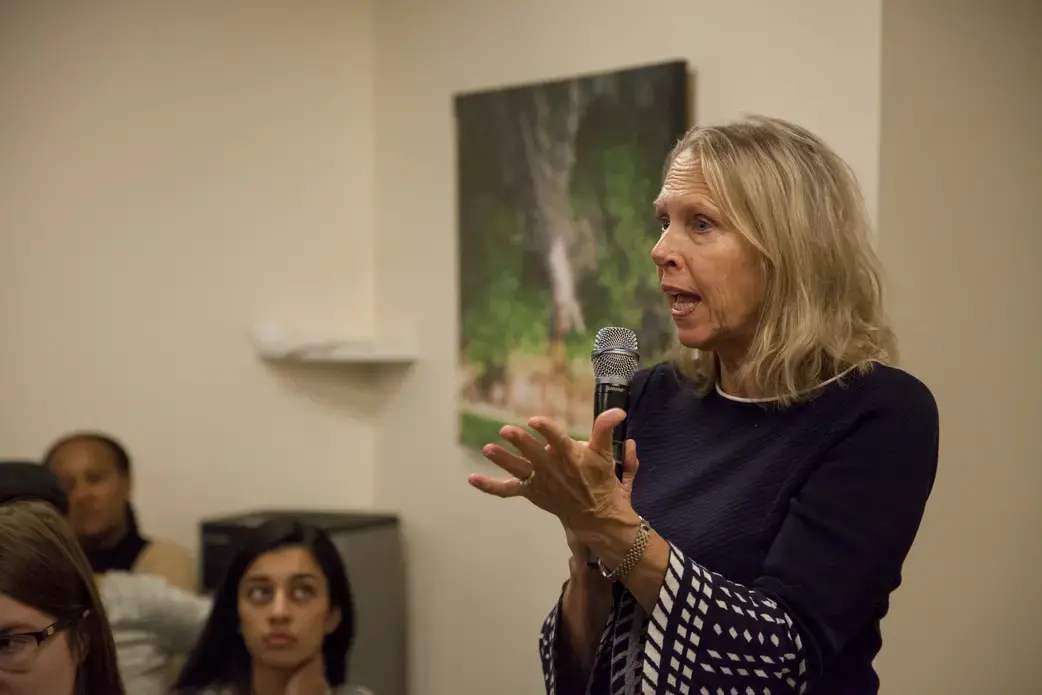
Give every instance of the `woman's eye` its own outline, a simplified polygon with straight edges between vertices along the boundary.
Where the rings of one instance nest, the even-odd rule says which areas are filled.
[[[697,232],[703,233],[712,229],[712,225],[711,221],[703,217],[696,217],[692,224],[692,228]]]
[[[20,635],[16,636],[0,637],[0,654],[15,655],[29,651],[36,643],[34,639],[27,636]]]
[[[271,595],[271,591],[266,587],[252,587],[247,594],[247,599],[254,603],[261,603],[270,599]]]
[[[663,216],[659,218],[659,224],[662,231],[666,231],[669,226],[669,220],[668,216]]]
[[[294,587],[293,594],[294,599],[298,601],[304,601],[314,597],[315,593],[313,587],[303,585],[301,586]]]

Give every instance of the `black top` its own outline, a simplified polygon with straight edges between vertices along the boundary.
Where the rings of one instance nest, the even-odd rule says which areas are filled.
[[[130,572],[140,556],[150,543],[148,539],[141,536],[136,527],[132,526],[127,531],[114,545],[108,547],[94,548],[85,548],[85,553],[95,574],[102,574],[112,571]]]
[[[608,627],[597,663],[594,693],[630,692],[641,681],[652,692],[677,692],[680,684],[710,692],[798,693],[858,695],[877,694],[879,683],[871,663],[881,647],[879,624],[900,581],[901,567],[919,526],[937,469],[938,415],[934,398],[922,383],[899,369],[879,365],[865,374],[852,373],[823,387],[812,400],[788,407],[730,398],[715,390],[705,395],[663,364],[634,378],[628,425],[641,464],[632,491],[634,507],[672,547],[669,567],[656,610],[648,617],[625,592]],[[544,662],[549,687],[554,683],[555,609],[544,627]],[[643,626],[634,640],[623,636],[638,618]]]

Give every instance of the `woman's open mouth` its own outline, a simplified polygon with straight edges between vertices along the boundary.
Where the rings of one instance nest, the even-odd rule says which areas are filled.
[[[702,299],[699,295],[687,293],[669,293],[668,296],[670,303],[672,318],[681,318],[689,315],[694,311]]]

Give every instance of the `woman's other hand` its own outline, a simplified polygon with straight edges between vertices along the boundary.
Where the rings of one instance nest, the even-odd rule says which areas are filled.
[[[527,423],[543,437],[545,445],[522,428],[507,426],[501,430],[501,436],[515,447],[520,454],[513,454],[497,444],[485,445],[483,455],[515,477],[499,481],[479,474],[470,475],[469,482],[483,492],[502,497],[524,496],[534,504],[558,517],[570,536],[569,543],[574,555],[584,556],[585,552],[580,549],[587,537],[597,534],[604,525],[614,523],[635,524],[636,515],[630,504],[633,478],[638,466],[634,442],[627,440],[623,482],[615,474],[611,443],[613,430],[625,417],[625,411],[613,408],[597,417],[588,443],[572,439],[559,424],[547,418],[535,417]]]

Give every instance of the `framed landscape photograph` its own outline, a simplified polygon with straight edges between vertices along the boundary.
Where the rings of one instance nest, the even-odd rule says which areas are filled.
[[[584,439],[592,426],[593,388],[590,354],[596,332],[604,326],[624,326],[637,332],[644,365],[659,361],[672,342],[672,325],[649,254],[660,232],[651,204],[660,188],[664,157],[688,127],[688,74],[685,62],[673,62],[455,96],[458,157],[459,343],[458,372],[459,442],[475,448],[497,439],[502,424],[522,424],[534,414],[553,417]]]

